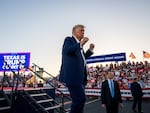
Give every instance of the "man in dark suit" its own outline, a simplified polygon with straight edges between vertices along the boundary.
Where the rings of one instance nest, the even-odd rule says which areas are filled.
[[[137,77],[136,79],[135,77],[133,83],[131,83],[131,87],[130,87],[133,98],[133,102],[132,109],[134,113],[138,112],[135,110],[136,106],[137,103],[138,105],[138,111],[139,113],[143,113],[142,109],[141,111],[142,98],[143,94],[142,89],[140,85],[137,81]]]
[[[90,44],[90,47],[84,54],[83,47],[88,40],[89,40],[88,37],[84,37],[84,28],[86,28],[82,25],[75,25],[72,30],[72,36],[70,37],[66,37],[63,45],[62,54],[62,63],[60,73],[60,81],[66,84],[70,93],[71,99],[72,97],[72,102],[71,109],[70,113],[83,113],[84,104],[86,99],[85,93],[84,91],[84,87],[86,83],[87,79],[86,67],[86,63],[85,59],[93,54],[94,44]]]
[[[114,72],[112,71],[108,71],[107,74],[108,79],[106,80],[102,83],[101,94],[102,107],[105,108],[106,108],[106,112],[109,113],[118,113],[119,110],[118,109],[119,104],[122,109],[123,106],[121,96],[121,95],[118,83],[116,83],[118,82],[113,80],[114,74]]]

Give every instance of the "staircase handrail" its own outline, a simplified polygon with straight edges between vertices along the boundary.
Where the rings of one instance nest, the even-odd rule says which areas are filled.
[[[54,77],[54,76],[43,69],[43,73],[44,72],[51,77],[55,78]],[[39,68],[41,68],[41,67],[34,63],[32,63],[33,65]]]
[[[62,106],[63,112],[65,110],[64,107],[64,100],[65,94],[57,87],[56,87],[43,77],[38,73],[37,72],[32,70],[32,69],[28,67],[24,67],[31,71],[38,77],[43,80],[47,83],[57,91],[59,92],[62,97],[62,101],[61,104],[62,102]]]
[[[14,69],[13,71],[9,65],[8,65],[6,61],[2,61],[5,63],[4,70],[4,74],[2,82],[2,86],[1,91],[3,91],[4,86],[4,82],[6,79],[10,87],[12,87],[11,94],[10,92],[11,96],[10,94],[10,101],[7,97],[7,100],[10,105],[11,106],[12,106],[13,98],[16,92],[14,92],[14,85],[15,77],[14,76],[17,76],[15,72],[14,73]],[[6,65],[8,67],[13,74],[13,75],[13,79],[14,77],[13,82],[11,86],[10,80],[9,80],[7,75],[6,74]],[[16,84],[16,90],[18,86]]]
[[[15,70],[11,69],[10,65],[8,65],[6,61],[2,61],[5,63],[4,70],[4,76],[2,82],[2,88],[1,88],[3,91],[4,83],[5,79],[6,79],[10,87],[11,85],[12,89],[12,93],[14,90],[14,85],[15,78],[16,76],[17,78],[17,82],[18,84],[18,79],[19,75],[18,77],[19,74],[18,75],[13,71]],[[13,78],[14,78],[13,81],[12,87],[9,80],[7,76],[6,75],[6,65],[8,67],[13,74]],[[18,85],[17,84],[15,90],[16,89],[17,90]],[[19,71],[17,72],[19,73]],[[15,77],[14,77],[14,76],[15,76]]]

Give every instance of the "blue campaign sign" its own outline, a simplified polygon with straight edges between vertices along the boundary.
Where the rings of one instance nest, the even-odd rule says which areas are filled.
[[[87,64],[91,63],[104,62],[109,62],[116,61],[114,62],[122,61],[126,61],[126,53],[118,53],[114,54],[111,54],[98,56],[94,56],[90,57],[87,59],[86,60]]]
[[[28,52],[24,52],[26,53],[0,53],[0,71],[5,71],[3,70],[7,71],[11,71],[10,70],[16,71],[20,70],[25,67],[29,67],[30,63],[30,53]]]

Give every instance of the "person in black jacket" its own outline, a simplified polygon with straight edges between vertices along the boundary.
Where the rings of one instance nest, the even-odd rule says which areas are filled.
[[[136,104],[138,104],[138,109],[138,113],[143,113],[142,109],[141,108],[142,102],[142,98],[143,94],[142,89],[140,85],[137,81],[137,77],[136,79],[135,77],[133,83],[131,83],[131,87],[130,87],[133,98],[133,102],[132,109],[134,113],[136,113],[137,112],[136,109]]]
[[[62,50],[62,61],[60,73],[60,77],[59,78],[60,82],[65,83],[70,93],[70,95],[72,99],[71,109],[70,113],[83,113],[84,109],[84,105],[86,100],[85,90],[84,90],[87,80],[87,75],[86,62],[86,58],[90,57],[93,53],[93,50],[95,45],[91,43],[89,46],[89,48],[85,53],[83,49],[83,48],[86,43],[87,43],[89,39],[88,37],[84,37],[85,26],[83,25],[77,24],[79,25],[75,25],[72,30],[72,36],[67,37],[65,38]]]
[[[118,111],[119,106],[122,108],[123,107],[121,95],[118,83],[116,83],[118,82],[113,80],[114,74],[114,72],[113,71],[109,71],[107,75],[108,79],[106,80],[102,83],[101,94],[102,107],[105,108],[106,108],[106,112],[109,113],[118,113],[119,109]],[[112,83],[113,85],[110,84]]]

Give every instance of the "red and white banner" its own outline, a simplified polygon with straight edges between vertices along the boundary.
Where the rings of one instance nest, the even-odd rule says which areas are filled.
[[[101,94],[101,89],[95,88],[86,88],[85,91],[86,95],[89,96],[100,96]],[[121,96],[127,98],[131,98],[132,97],[130,89],[121,89]],[[144,98],[150,98],[150,88],[145,88],[143,89],[142,89],[144,94],[143,97]],[[64,93],[64,94],[69,95],[69,92],[67,88],[60,88],[58,89]],[[57,94],[59,93],[57,92],[56,92]]]

